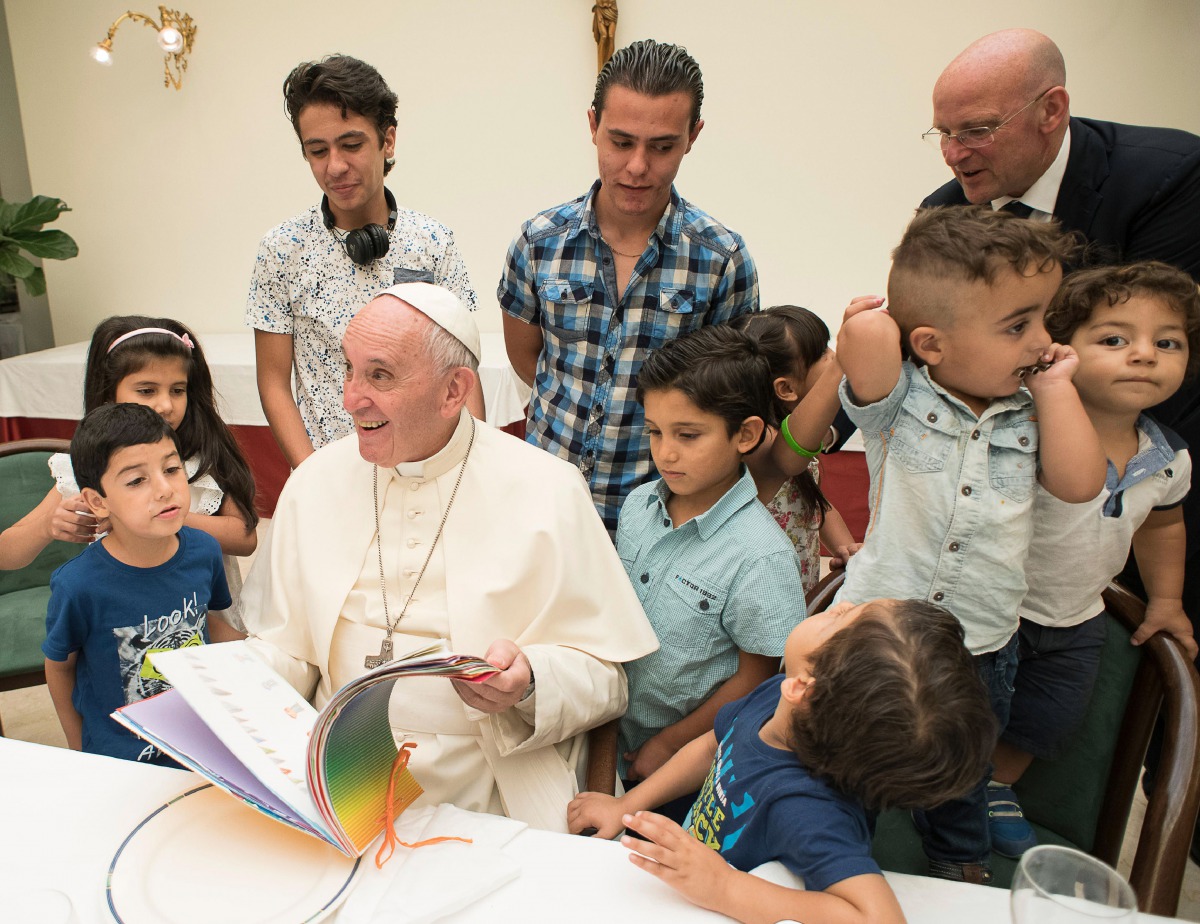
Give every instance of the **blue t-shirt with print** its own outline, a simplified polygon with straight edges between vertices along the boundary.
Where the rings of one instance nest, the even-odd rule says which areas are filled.
[[[170,687],[145,658],[148,652],[208,643],[207,611],[227,609],[231,604],[220,548],[212,535],[184,526],[178,534],[179,548],[167,562],[152,568],[133,567],[116,560],[99,540],[56,570],[51,578],[51,595],[47,616],[47,637],[41,648],[48,659],[60,662],[77,652],[73,704],[82,717],[82,750],[127,759],[176,765],[160,752],[116,723],[109,715],[117,708],[152,696]]]
[[[684,825],[699,840],[718,851],[734,867],[746,872],[775,859],[804,879],[807,890],[821,891],[852,876],[882,872],[871,855],[871,836],[865,812],[858,802],[809,774],[792,752],[775,748],[763,741],[758,733],[777,708],[783,674],[762,683],[751,694],[721,708],[714,723],[718,744],[714,762]]]

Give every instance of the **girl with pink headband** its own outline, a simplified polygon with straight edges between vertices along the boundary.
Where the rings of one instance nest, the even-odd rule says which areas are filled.
[[[105,320],[95,329],[89,349],[84,384],[85,414],[105,403],[130,402],[151,406],[176,430],[191,488],[191,510],[184,524],[212,534],[221,545],[234,606],[224,614],[228,623],[241,631],[240,572],[234,556],[250,555],[257,547],[254,479],[233,435],[217,411],[214,383],[201,347],[187,327],[173,319],[118,315]],[[49,464],[57,485],[31,513],[0,534],[0,570],[23,568],[53,539],[86,544],[106,532],[107,523],[94,518],[80,497],[67,453],[52,455]]]

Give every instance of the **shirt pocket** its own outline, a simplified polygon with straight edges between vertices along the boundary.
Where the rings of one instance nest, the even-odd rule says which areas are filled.
[[[989,480],[992,488],[1002,495],[1018,502],[1030,501],[1035,489],[1037,476],[1038,444],[1036,427],[1006,427],[994,429],[991,438],[988,457]]]
[[[703,323],[704,315],[703,306],[699,304],[695,290],[663,286],[659,291],[657,307],[654,318],[654,336],[656,345],[675,339],[693,330]]]
[[[667,581],[658,602],[667,616],[661,623],[652,620],[662,645],[700,655],[710,653],[723,631],[721,619],[727,596],[727,588],[722,584],[702,575],[688,572],[675,572]]]
[[[543,279],[538,288],[546,329],[561,341],[578,341],[586,338],[591,327],[598,324],[598,319],[593,317],[592,304],[594,285],[591,281],[559,277]]]
[[[951,412],[931,394],[910,390],[911,406],[900,414],[893,427],[888,446],[889,455],[895,457],[910,473],[932,473],[944,470],[947,459],[957,443],[958,429]]]

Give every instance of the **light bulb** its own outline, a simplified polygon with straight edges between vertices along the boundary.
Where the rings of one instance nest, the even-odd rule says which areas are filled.
[[[160,47],[165,53],[171,54],[181,52],[184,46],[184,40],[183,36],[179,30],[170,26],[166,26],[158,32],[157,40]]]
[[[111,66],[113,58],[110,50],[102,43],[94,46],[90,49],[90,56],[98,63],[105,66]]]

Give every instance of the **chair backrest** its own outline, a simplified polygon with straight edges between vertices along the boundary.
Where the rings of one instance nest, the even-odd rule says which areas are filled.
[[[0,444],[0,525],[0,530],[6,529],[34,509],[55,484],[46,462],[52,453],[69,451],[69,441],[62,439],[31,439]],[[47,585],[51,574],[57,567],[78,554],[85,546],[81,544],[53,541],[27,567],[13,571],[0,571],[0,595]]]
[[[1150,735],[1160,714],[1165,728],[1156,784],[1150,796],[1130,876],[1142,912],[1173,916],[1176,911],[1200,798],[1200,676],[1176,642],[1161,632],[1136,648],[1128,640],[1144,618],[1144,603],[1113,582],[1102,595],[1110,618],[1097,685],[1082,727],[1071,739],[1062,758],[1055,761],[1035,760],[1016,787],[1023,809],[1043,841],[1074,845],[1115,867],[1122,847],[1124,834]],[[878,821],[876,855],[885,868],[916,873],[925,867],[917,839],[907,818],[899,820],[886,814]],[[841,573],[833,573],[808,594],[809,613],[827,608],[841,584]],[[1012,861],[993,855],[994,885],[1007,885],[1016,866]]]

